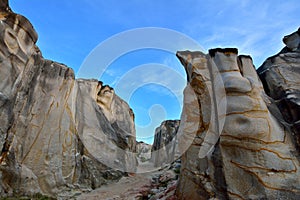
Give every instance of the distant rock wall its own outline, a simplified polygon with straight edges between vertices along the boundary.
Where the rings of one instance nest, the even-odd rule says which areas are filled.
[[[292,49],[267,60],[262,67],[261,73],[267,93],[274,99],[267,96],[253,65],[251,57],[247,56],[238,56],[237,49],[214,49],[209,51],[209,56],[199,52],[180,51],[176,54],[187,71],[189,82],[184,92],[184,106],[178,134],[187,138],[179,141],[179,147],[188,140],[192,140],[192,144],[182,156],[182,164],[179,184],[177,188],[177,195],[179,199],[208,199],[212,198],[223,199],[300,199],[300,177],[299,150],[297,151],[293,135],[297,136],[299,116],[299,101],[298,95],[300,87],[299,80],[299,44],[288,42]],[[292,132],[288,129],[290,123],[292,127]],[[299,41],[296,36],[292,41]]]
[[[137,163],[136,158],[128,152],[135,150],[135,138],[134,115],[127,103],[117,96],[111,88],[96,80],[75,80],[73,70],[61,64],[44,59],[36,44],[38,36],[31,24],[25,17],[12,13],[6,1],[1,1],[0,6],[0,129],[0,196],[21,195],[30,195],[38,193],[56,197],[66,191],[84,188],[95,188],[112,180],[120,178],[123,172],[135,170]]]
[[[137,142],[136,147],[136,152],[139,163],[142,163],[150,160],[151,158],[151,150],[152,146],[153,145],[142,142]]]
[[[160,126],[156,128],[155,133],[154,141],[152,146],[151,155],[151,160],[153,163],[155,168],[156,167],[160,167],[164,165],[165,164],[171,164],[171,162],[175,161],[176,155],[176,149],[177,141],[176,136],[180,122],[180,120],[167,120],[162,122]]]

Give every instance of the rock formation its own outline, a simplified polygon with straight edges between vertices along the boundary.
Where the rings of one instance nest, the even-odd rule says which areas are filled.
[[[283,119],[278,119],[284,122],[287,126],[291,128],[298,151],[300,151],[300,84],[300,27],[298,31],[284,37],[283,41],[287,46],[278,54],[267,59],[263,64],[258,70],[259,75],[261,79],[265,90],[267,94],[273,99],[273,103],[277,106],[282,114]]]
[[[68,190],[86,188],[95,188],[111,180],[120,178],[125,171],[134,171],[137,163],[136,159],[131,152],[135,150],[135,138],[134,115],[127,103],[117,96],[111,88],[96,80],[75,80],[73,70],[62,64],[44,59],[36,44],[38,36],[31,24],[26,18],[11,11],[7,0],[0,3],[0,83],[0,146],[1,150],[0,161],[0,196],[19,195],[29,195],[40,193],[54,197]]]
[[[151,198],[172,198],[177,182],[177,172],[181,169],[176,195],[180,199],[300,199],[300,65],[300,30],[282,39],[287,46],[279,53],[267,59],[258,71],[260,79],[249,56],[238,56],[238,49],[211,49],[208,55],[201,52],[182,51],[176,54],[186,69],[188,83],[184,91],[184,105],[179,126],[179,120],[169,120],[162,123],[156,130],[151,158],[156,168],[174,161],[182,154],[181,161],[175,162],[166,175],[158,176],[157,190]],[[0,147],[0,197],[41,194],[53,197],[69,198],[77,191],[89,190],[118,179],[127,172],[135,172],[138,163],[134,153],[136,149],[146,159],[150,158],[148,145],[141,143],[136,147],[134,120],[134,115],[128,104],[115,94],[113,89],[97,80],[75,79],[73,70],[62,64],[44,59],[36,44],[38,37],[30,22],[23,16],[13,13],[9,7],[8,0],[1,0],[0,5]],[[161,185],[165,185],[166,191],[160,190]]]
[[[299,91],[300,87],[299,78],[299,67],[300,63],[299,54],[299,35],[292,35],[284,40],[287,46],[280,54],[268,59],[261,68],[260,73],[267,92],[272,98],[266,95],[261,82],[254,67],[250,56],[238,56],[237,49],[212,49],[207,56],[200,52],[178,51],[177,55],[187,72],[189,78],[189,82],[184,91],[184,105],[178,134],[183,136],[179,141],[179,150],[188,140],[193,144],[185,151],[182,157],[182,165],[179,184],[177,188],[177,195],[179,199],[208,199],[212,198],[223,199],[300,199],[300,172],[299,155],[293,135],[295,135],[296,141],[299,134]],[[288,125],[292,126],[291,131]]]
[[[165,164],[170,164],[174,161],[176,160],[176,136],[180,122],[180,120],[167,120],[162,122],[160,126],[156,128],[155,133],[154,141],[152,147],[151,161],[153,162],[155,168],[156,167],[160,167],[164,165]]]
[[[150,160],[151,156],[151,151],[152,145],[142,142],[137,142],[136,147],[136,151],[137,157],[139,162],[145,162]]]

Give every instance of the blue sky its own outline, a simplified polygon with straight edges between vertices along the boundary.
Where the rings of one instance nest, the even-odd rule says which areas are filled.
[[[283,46],[282,37],[297,30],[300,25],[300,0],[271,1],[253,0],[223,0],[217,1],[187,0],[183,1],[175,0],[171,1],[163,0],[129,0],[125,1],[117,0],[36,0],[24,1],[10,0],[10,6],[14,11],[27,17],[32,23],[39,35],[38,45],[42,52],[44,57],[67,65],[73,68],[78,78],[78,72],[84,61],[96,47],[104,41],[119,33],[133,29],[147,27],[160,27],[177,31],[197,41],[206,52],[209,48],[224,47],[237,47],[240,54],[252,55],[255,66],[259,67],[266,58],[280,51]],[[154,127],[158,126],[163,119],[180,119],[182,98],[181,93],[185,85],[185,73],[172,52],[168,52],[157,49],[143,49],[125,54],[116,59],[106,68],[106,72],[99,77],[99,73],[95,72],[94,78],[101,79],[106,84],[116,87],[116,93],[127,100],[135,112],[137,128],[137,140],[143,140],[149,142],[153,140]],[[129,98],[124,93],[124,87],[130,84],[136,88]],[[142,86],[133,85],[139,81],[144,82]],[[172,69],[158,70],[160,66]],[[156,80],[161,83],[157,85]],[[122,82],[127,78],[127,82]]]

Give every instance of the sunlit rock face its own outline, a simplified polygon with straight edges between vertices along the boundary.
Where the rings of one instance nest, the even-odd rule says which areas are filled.
[[[178,134],[184,135],[186,139],[179,141],[179,147],[188,140],[192,140],[192,144],[185,152],[182,157],[182,165],[179,184],[177,188],[177,195],[179,199],[208,199],[212,198],[223,199],[300,199],[300,174],[299,153],[296,149],[292,131],[287,128],[286,123],[281,114],[273,99],[266,95],[261,82],[253,65],[251,57],[247,56],[238,56],[238,49],[211,49],[208,55],[198,52],[183,51],[176,54],[186,69],[189,79],[184,92],[184,105]],[[278,83],[278,91],[274,91],[275,87],[269,87],[271,91],[282,97],[291,90],[298,91],[300,87],[296,61],[287,67],[286,61],[282,60],[282,67],[274,67],[274,71],[268,70],[271,77],[278,77],[282,69],[284,74],[281,79],[273,78],[274,82],[267,80],[267,84]],[[298,107],[286,106],[283,115],[293,113],[296,119]],[[300,55],[293,51],[293,61]],[[279,86],[285,80],[285,85]],[[294,101],[287,105],[293,105]]]
[[[295,142],[299,152],[300,150],[300,83],[300,27],[297,31],[283,38],[283,42],[287,45],[281,52],[274,56],[267,59],[263,64],[258,70],[259,75],[261,79],[266,92],[274,101],[273,101],[278,107],[283,116],[283,120],[286,124],[292,130]]]
[[[155,168],[156,167],[161,167],[165,165],[170,164],[178,158],[178,152],[176,152],[177,139],[176,136],[179,127],[180,121],[181,120],[167,120],[162,122],[160,126],[156,128],[155,133],[154,141],[152,146],[151,155],[151,160],[153,163]]]
[[[109,86],[104,86],[96,80],[75,80],[73,70],[62,64],[44,59],[36,44],[37,34],[29,21],[24,17],[11,12],[6,1],[1,1],[0,6],[0,125],[0,146],[1,150],[0,161],[0,196],[19,195],[29,195],[40,193],[54,197],[72,189],[93,188],[119,178],[127,171],[134,171],[137,163],[136,159],[130,152],[135,150],[135,138],[134,115],[127,103],[117,96]]]

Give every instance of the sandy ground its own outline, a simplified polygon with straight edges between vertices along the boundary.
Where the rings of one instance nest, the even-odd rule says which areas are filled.
[[[119,182],[105,186],[95,190],[90,193],[81,195],[76,199],[81,200],[110,200],[129,199],[127,200],[135,199],[137,196],[138,191],[142,189],[144,187],[150,187],[151,183],[151,178],[148,177],[141,174],[137,174],[137,175],[129,177],[125,177],[120,180]]]
[[[151,182],[152,176],[156,172],[141,173],[139,172],[144,172],[153,169],[152,163],[146,162],[145,163],[141,163],[139,166],[136,174],[121,178],[119,182],[107,185],[97,189],[89,193],[83,194],[76,198],[79,200],[87,200],[85,199],[92,200],[128,200],[133,200],[137,198],[141,191],[145,190],[149,190],[151,186]]]

